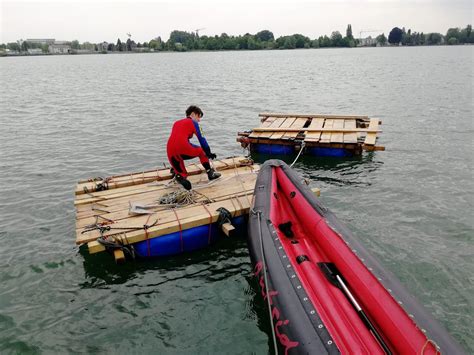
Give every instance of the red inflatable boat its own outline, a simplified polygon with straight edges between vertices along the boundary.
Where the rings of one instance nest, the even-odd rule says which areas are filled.
[[[280,160],[269,160],[262,166],[256,183],[254,205],[249,217],[249,247],[255,275],[258,279],[261,293],[268,306],[272,322],[275,345],[280,353],[339,354],[455,354],[464,352],[449,335],[402,286],[399,281],[368,253],[347,228],[343,226],[331,212],[320,203],[309,188],[301,182],[301,178]]]

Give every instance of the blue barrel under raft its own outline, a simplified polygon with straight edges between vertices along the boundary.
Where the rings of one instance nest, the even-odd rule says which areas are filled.
[[[299,152],[293,145],[271,144],[254,143],[250,145],[251,151],[256,153],[263,154],[285,155],[294,154]],[[350,157],[354,156],[354,152],[355,151],[343,148],[321,147],[306,147],[304,153],[304,154],[313,156],[322,157]]]
[[[213,223],[195,227],[178,232],[168,234],[136,243],[134,244],[135,252],[139,257],[159,257],[175,255],[202,249],[217,241],[223,234],[217,223]],[[239,216],[231,219],[231,223],[235,228],[235,233],[240,234],[246,231],[247,225],[246,216]]]

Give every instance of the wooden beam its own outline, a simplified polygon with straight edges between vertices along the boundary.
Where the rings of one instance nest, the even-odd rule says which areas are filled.
[[[215,202],[220,201],[244,194],[250,194],[253,192],[255,185],[256,175],[253,175],[246,181],[241,184],[235,182],[227,185],[218,190],[213,190],[214,186],[210,186],[209,188],[196,190],[203,195],[196,196],[196,202],[201,203],[206,202],[206,198],[208,198]],[[120,210],[110,213],[100,215],[99,221],[111,220],[115,223],[128,219],[132,225],[134,223],[132,219],[137,216],[129,213],[129,203],[121,206]],[[169,212],[170,207],[166,205],[159,205],[156,201],[162,196],[155,196],[146,200],[138,199],[128,202],[144,204],[155,202],[156,206],[148,210],[151,214],[159,212],[165,213]],[[76,220],[76,230],[82,231],[87,225],[94,224],[96,219],[95,214]],[[193,205],[180,207],[180,209],[193,207]]]
[[[318,197],[320,197],[320,189],[318,188],[311,188],[312,192]]]
[[[230,223],[224,223],[221,227],[222,230],[226,236],[231,236],[231,235],[235,229],[235,227]]]
[[[262,117],[274,117],[276,118],[281,117],[285,117],[308,118],[320,118],[343,119],[350,119],[350,118],[354,119],[369,120],[368,116],[360,115],[336,115],[314,114],[306,114],[284,113],[260,113],[259,116]]]
[[[375,145],[376,142],[377,132],[376,130],[374,134],[373,132],[377,129],[378,125],[378,119],[374,118],[373,117],[370,121],[369,128],[367,135],[364,142],[364,145]]]
[[[127,243],[136,243],[144,240],[158,237],[175,232],[179,232],[180,228],[183,230],[216,222],[220,214],[216,209],[222,207],[226,208],[234,217],[247,214],[250,207],[251,199],[250,195],[239,197],[235,199],[231,199],[206,205],[207,209],[199,205],[185,211],[176,209],[176,213],[181,214],[179,218],[179,225],[176,220],[167,221],[159,224],[148,229],[146,234],[141,230],[129,231],[125,233],[111,233],[112,231],[104,234],[119,241],[123,240]],[[105,250],[104,246],[95,240],[99,237],[98,231],[92,231],[84,234],[75,240],[77,244],[88,243],[89,251],[91,254],[103,251]]]
[[[323,128],[317,129],[309,128],[284,128],[258,127],[253,129],[253,131],[260,132],[279,132],[283,131],[292,132],[298,132],[302,131],[313,132],[326,132],[335,133],[356,132],[360,132],[375,133],[382,132],[382,130],[369,128],[365,129],[366,128],[352,128],[354,129],[346,128],[339,128],[341,129],[333,128]]]
[[[122,175],[117,175],[101,180],[95,181],[83,180],[78,183],[75,192],[76,195],[81,195],[86,193],[86,191],[92,192],[96,191],[97,184],[107,182],[109,190],[122,187],[142,184],[155,181],[170,180],[172,176],[168,167],[149,171]],[[241,156],[239,157],[232,157],[214,161],[213,163],[215,170],[223,170],[231,168],[250,164],[249,159]],[[186,165],[189,175],[195,175],[203,172],[206,170],[200,164],[195,163]]]
[[[126,261],[124,252],[120,249],[115,249],[113,252],[115,261],[118,264],[120,264]]]
[[[311,132],[305,131],[305,137],[304,141],[307,142],[311,141],[312,142],[318,142],[320,138],[321,134],[321,132]],[[324,118],[313,118],[308,128],[311,129],[322,129],[324,124]]]

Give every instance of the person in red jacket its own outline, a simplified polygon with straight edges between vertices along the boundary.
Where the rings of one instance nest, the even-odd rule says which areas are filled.
[[[188,174],[185,167],[184,160],[199,157],[201,163],[206,170],[209,180],[217,179],[222,175],[210,167],[209,159],[216,159],[216,154],[212,153],[208,144],[202,133],[199,123],[203,115],[202,110],[196,106],[189,106],[186,112],[186,118],[174,122],[170,136],[167,145],[167,153],[169,161],[175,174],[176,179],[187,191],[192,188],[191,182],[187,178]],[[198,139],[200,146],[194,145],[189,140],[195,135]]]

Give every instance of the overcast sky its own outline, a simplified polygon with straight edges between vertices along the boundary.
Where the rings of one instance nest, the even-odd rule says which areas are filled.
[[[136,42],[143,42],[159,36],[166,40],[173,29],[191,31],[202,28],[199,33],[203,35],[214,35],[224,33],[235,35],[257,32],[264,29],[272,30],[275,37],[297,33],[303,34],[313,39],[336,30],[344,34],[348,23],[352,24],[353,34],[358,38],[362,30],[378,30],[374,32],[365,32],[361,36],[376,35],[383,32],[387,35],[393,27],[397,26],[419,32],[439,32],[444,34],[451,27],[463,27],[473,23],[473,0],[358,0],[315,0],[311,1],[291,0],[223,0],[219,1],[211,0],[196,1],[178,0],[168,1],[154,0],[136,1],[88,0],[78,1],[66,0],[53,2],[49,1],[0,0],[1,4],[0,13],[0,44],[28,38],[54,38],[58,40],[71,40],[76,39],[80,42],[116,42],[118,38],[125,40],[128,32]]]

